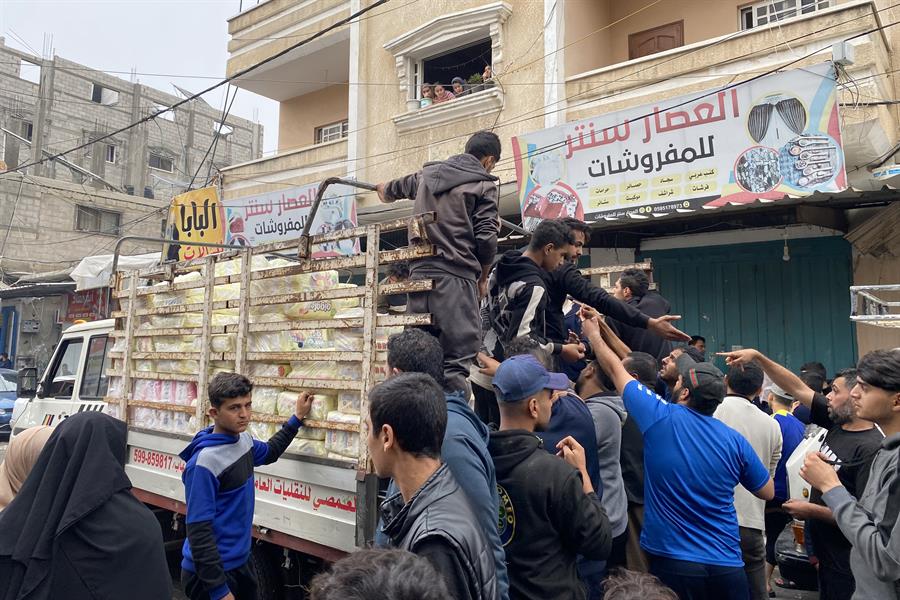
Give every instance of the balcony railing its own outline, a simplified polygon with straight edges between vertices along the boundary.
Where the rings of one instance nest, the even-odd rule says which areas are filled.
[[[223,188],[224,199],[232,199],[284,189],[293,185],[302,185],[317,182],[331,176],[340,176],[346,174],[347,168],[348,144],[346,138],[337,141],[309,146],[244,163],[223,169]]]

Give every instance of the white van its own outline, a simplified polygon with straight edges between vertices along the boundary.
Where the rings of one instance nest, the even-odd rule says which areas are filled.
[[[104,398],[107,394],[108,380],[105,372],[107,368],[107,353],[112,346],[112,338],[108,337],[114,328],[114,319],[108,319],[70,326],[63,334],[43,377],[38,380],[36,368],[30,368],[20,371],[16,402],[11,422],[11,435],[14,436],[23,430],[36,425],[54,426],[72,414],[88,410],[102,411],[106,405]]]

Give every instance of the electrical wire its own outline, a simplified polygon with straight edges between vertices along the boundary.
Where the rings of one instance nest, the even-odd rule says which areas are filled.
[[[336,29],[340,28],[352,22],[357,18],[390,1],[391,0],[376,0],[372,4],[360,10],[337,22],[257,63],[239,71],[233,75],[228,77],[201,91],[172,105],[118,129],[94,141],[101,141],[128,130],[140,124],[156,118],[161,114],[171,111],[212,91],[285,55],[300,47],[309,43]],[[56,153],[48,157],[39,157],[36,161],[17,167],[23,169],[57,159],[86,146],[88,144],[82,144],[63,152]],[[0,172],[0,176],[12,170],[12,168]]]
[[[559,109],[553,107],[578,97],[602,90],[612,84],[622,82],[626,77],[620,77],[587,89],[545,106],[527,111],[508,118],[498,126],[504,128],[544,116]],[[343,159],[332,163],[336,164],[365,161],[372,158],[387,157],[406,157],[432,145],[469,137],[478,130],[472,130],[438,140],[431,140],[426,143],[408,147],[402,150],[395,150],[375,153],[361,157]],[[631,75],[659,68],[664,65],[698,52],[706,52],[712,47],[729,41],[736,36],[747,33],[744,31],[739,31],[721,38],[708,45],[699,47],[676,55],[638,70]],[[796,41],[817,36],[822,33],[858,20],[870,17],[871,13],[838,22],[797,36],[789,41]],[[754,76],[741,82],[743,84],[768,75],[817,53],[827,50],[830,45],[798,59],[791,61],[774,69],[769,69],[759,72]],[[648,81],[645,85],[631,87],[614,92],[603,97],[604,100],[621,95],[627,94],[656,83],[659,79]],[[748,52],[738,56],[729,58],[727,62],[731,62],[777,48],[785,42],[778,42],[765,48]],[[846,41],[881,31],[897,24],[897,22],[875,28],[847,38]],[[390,118],[382,121],[352,130],[347,133],[354,133],[392,122]],[[595,102],[594,97],[567,107],[573,109]],[[365,162],[362,166],[367,168],[384,164],[396,159],[389,158],[372,164]],[[252,175],[269,175],[271,171],[246,173]],[[900,5],[897,3],[874,12],[885,11]],[[727,63],[722,61],[705,66],[711,68]],[[514,159],[501,159],[500,163],[508,163]],[[717,89],[712,94],[721,90]]]

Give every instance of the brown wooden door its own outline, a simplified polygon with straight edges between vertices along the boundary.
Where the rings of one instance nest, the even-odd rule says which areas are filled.
[[[629,35],[629,59],[635,59],[678,47],[684,44],[683,20]]]

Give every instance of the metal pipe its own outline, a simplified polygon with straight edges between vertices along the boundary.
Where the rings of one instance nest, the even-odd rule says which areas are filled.
[[[336,177],[331,177],[323,181],[320,185],[301,234],[301,237],[306,238],[308,237],[321,200],[327,187],[334,184],[341,184],[371,191],[377,191],[375,185],[353,180],[344,179]]]
[[[172,243],[178,245],[182,244],[186,245],[227,249],[238,249],[249,250],[250,248],[243,246],[238,246],[205,242],[198,242],[192,241],[188,243],[178,240],[163,238],[157,238],[141,236],[123,236],[117,240],[114,250],[114,256],[111,274],[115,277],[119,258],[119,252],[122,244],[126,241],[140,241],[156,243],[163,245],[167,243]]]
[[[511,230],[524,235],[531,236],[531,232],[528,231],[520,226],[513,223],[501,217],[500,216],[500,221],[501,225],[506,227]]]
[[[179,240],[163,238],[157,238],[141,236],[123,236],[117,240],[114,250],[114,255],[111,272],[111,280],[108,288],[106,309],[107,319],[112,310],[113,289],[119,258],[119,254],[122,244],[126,241],[141,241],[155,243],[162,245],[167,243],[182,244]],[[205,242],[195,242],[191,241],[190,245],[205,247],[210,247],[226,249],[235,249],[250,250],[250,248],[241,246],[233,246],[229,245]]]

